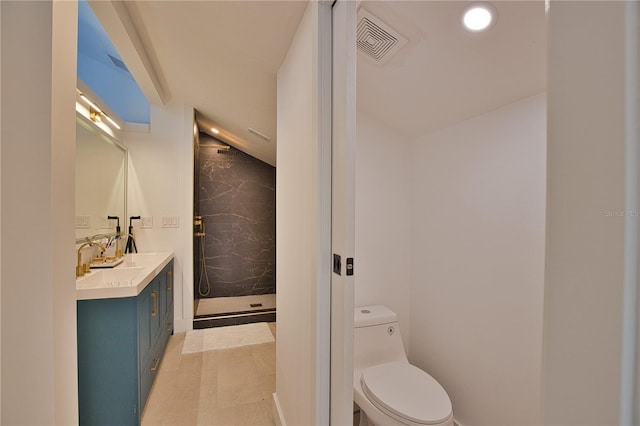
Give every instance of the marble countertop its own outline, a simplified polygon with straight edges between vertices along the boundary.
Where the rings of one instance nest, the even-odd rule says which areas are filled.
[[[141,293],[144,289],[162,270],[174,257],[174,252],[150,252],[127,254],[121,264],[113,268],[107,269],[94,269],[89,273],[76,280],[76,290],[77,300],[82,300],[116,298],[134,297]]]

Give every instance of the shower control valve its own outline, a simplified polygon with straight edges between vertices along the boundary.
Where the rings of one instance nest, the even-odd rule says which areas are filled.
[[[199,216],[194,216],[194,236],[199,237],[203,237],[206,235],[204,225],[204,223],[201,216],[197,215]]]

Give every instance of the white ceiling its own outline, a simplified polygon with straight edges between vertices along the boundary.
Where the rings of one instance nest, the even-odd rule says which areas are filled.
[[[464,30],[460,24],[462,12],[472,2],[454,1],[363,1],[360,5],[410,40],[398,53],[381,67],[359,56],[357,67],[357,107],[405,136],[412,139],[486,112],[515,101],[544,91],[546,86],[546,30],[545,1],[493,1],[498,13],[498,19],[495,25],[485,33],[472,34]]]
[[[469,2],[446,1],[362,1],[361,5],[410,40],[392,59],[381,67],[358,57],[357,107],[408,138],[414,138],[545,90],[546,49],[544,0],[533,1],[494,1],[499,14],[498,23],[486,34],[470,34],[461,29],[459,22],[461,11]],[[276,76],[306,6],[306,1],[138,1],[124,3],[166,97],[194,106],[198,112],[202,130],[206,131],[212,126],[219,127],[228,142],[261,160],[276,165]],[[267,143],[246,130],[251,127],[273,139]],[[109,34],[112,23],[103,21],[100,12],[95,11]],[[126,63],[127,55],[120,51]]]

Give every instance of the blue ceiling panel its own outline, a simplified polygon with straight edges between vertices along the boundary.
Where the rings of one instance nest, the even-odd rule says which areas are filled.
[[[125,122],[150,124],[150,104],[123,61],[89,5],[85,0],[80,0],[79,4],[78,17],[78,48],[77,57],[78,63],[77,76],[94,92]]]

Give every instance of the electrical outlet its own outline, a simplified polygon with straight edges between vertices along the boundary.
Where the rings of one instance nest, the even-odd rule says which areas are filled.
[[[165,228],[178,228],[179,226],[179,217],[177,216],[163,216],[162,219],[162,227]]]
[[[141,226],[139,226],[143,229],[146,229],[153,228],[153,217],[141,217]]]

